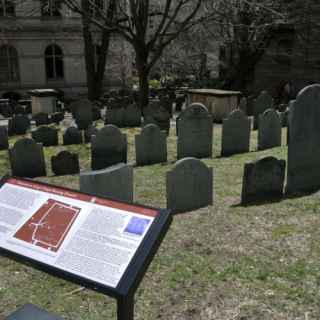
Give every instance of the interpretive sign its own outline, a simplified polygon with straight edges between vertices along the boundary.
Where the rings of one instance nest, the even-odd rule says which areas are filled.
[[[7,177],[3,180],[0,190],[0,252],[9,255],[33,262],[39,267],[47,271],[118,298],[118,319],[133,319],[133,295],[147,267],[150,262],[171,222],[171,216],[168,211],[145,207],[92,196],[82,193],[25,179]]]

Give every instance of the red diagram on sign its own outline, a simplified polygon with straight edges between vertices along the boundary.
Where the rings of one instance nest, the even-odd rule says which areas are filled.
[[[40,207],[40,209],[18,230],[14,236],[16,238],[29,243],[49,250],[55,252],[57,252],[61,246],[66,236],[77,217],[81,209],[49,198],[46,203]]]

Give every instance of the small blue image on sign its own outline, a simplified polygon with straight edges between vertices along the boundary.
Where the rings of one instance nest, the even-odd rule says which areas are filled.
[[[135,217],[132,217],[129,222],[124,231],[135,235],[142,235],[148,226],[151,220],[147,219]]]

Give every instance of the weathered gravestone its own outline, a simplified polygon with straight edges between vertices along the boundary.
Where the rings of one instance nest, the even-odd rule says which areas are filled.
[[[36,126],[47,125],[50,123],[49,117],[47,113],[41,112],[33,116],[33,120],[35,121]]]
[[[159,127],[153,124],[149,124],[143,128],[140,135],[135,136],[136,161],[136,165],[149,165],[157,163],[166,162],[167,160],[167,139],[165,131],[160,131]]]
[[[83,140],[82,136],[81,131],[77,130],[79,129],[75,127],[69,127],[65,132],[63,135],[63,144],[66,145],[78,144],[82,144]]]
[[[92,124],[93,120],[92,105],[90,101],[86,99],[84,100],[80,100],[76,102],[73,103],[71,107],[72,113],[76,123],[79,130],[84,130],[86,129]]]
[[[257,161],[245,164],[244,170],[242,190],[242,203],[246,203],[266,200],[274,198],[278,198],[282,197],[284,184],[286,163],[285,160],[279,160],[273,157],[266,157]]]
[[[253,110],[254,120],[254,124],[253,129],[256,130],[258,129],[259,123],[259,116],[264,113],[267,109],[273,108],[273,100],[272,96],[269,95],[267,91],[262,91],[261,93],[254,102]]]
[[[7,127],[3,126],[0,126],[0,150],[7,150],[9,146],[8,139],[8,132]]]
[[[9,155],[11,166],[13,176],[34,178],[40,176],[46,176],[46,170],[45,161],[42,144],[37,144],[34,140],[27,138],[18,140],[14,145],[13,148],[9,149]]]
[[[125,109],[119,105],[118,104],[114,104],[107,108],[105,119],[105,124],[108,125],[108,124],[113,125],[119,127],[119,128],[124,127],[124,117]]]
[[[51,161],[52,170],[55,175],[62,175],[77,174],[80,172],[79,159],[78,155],[74,153],[70,153],[69,151],[61,151],[61,152],[56,155],[57,156],[52,156]]]
[[[178,124],[177,155],[178,159],[189,157],[201,158],[212,157],[213,128],[213,124],[211,115],[208,112],[205,106],[199,103],[194,103],[183,111],[179,119]]]
[[[108,125],[99,130],[96,136],[92,136],[91,145],[91,166],[92,170],[98,170],[103,169],[118,163],[127,163],[127,136],[120,131],[116,126],[112,125]]]
[[[42,143],[44,147],[45,146],[57,146],[58,144],[58,131],[57,129],[46,126],[41,126],[36,130],[32,132],[32,138],[38,143]]]
[[[106,197],[122,201],[129,202],[133,202],[133,167],[121,163],[110,167],[106,169],[96,171],[84,172],[80,173],[80,190],[90,194],[96,196]]]
[[[64,120],[64,113],[62,112],[57,112],[52,114],[51,115],[51,121],[56,124],[58,124],[62,121]]]
[[[259,117],[258,140],[258,150],[264,150],[270,148],[281,146],[281,132],[282,128],[280,119],[279,115],[277,111],[273,109],[268,109]]]
[[[222,133],[222,148],[221,155],[226,156],[234,154],[241,153],[249,152],[250,142],[250,138],[251,122],[249,118],[245,116],[244,112],[238,109],[230,113],[229,117],[223,120]]]
[[[123,123],[125,127],[140,127],[141,125],[141,116],[142,116],[140,108],[135,104],[129,104],[124,111],[124,116]]]
[[[150,103],[148,107],[144,109],[144,117],[143,126],[145,126],[149,124],[156,124],[160,129],[161,130],[165,130],[167,134],[169,134],[170,128],[170,113],[161,105],[159,101],[155,101],[155,102]]]
[[[84,132],[84,137],[85,143],[90,143],[91,141],[91,139],[93,135],[97,135],[97,134],[99,130],[95,127],[93,126],[89,126]]]
[[[213,203],[213,172],[212,168],[208,168],[201,160],[193,158],[186,158],[178,161],[172,170],[167,173],[166,182],[167,208],[171,210],[175,213],[190,211],[196,209],[210,205]]]
[[[16,115],[8,122],[11,122],[11,127],[13,134],[22,135],[22,134],[26,134],[26,132],[30,126],[30,121],[27,115],[19,114],[17,115]]]
[[[307,87],[300,91],[294,104],[290,106],[289,126],[290,130],[289,134],[288,155],[287,192],[290,193],[313,192],[320,188],[320,133],[320,85],[316,84]]]

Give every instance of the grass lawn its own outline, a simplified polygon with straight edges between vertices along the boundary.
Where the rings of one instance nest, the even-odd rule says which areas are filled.
[[[319,194],[315,194],[261,205],[239,206],[244,163],[266,156],[286,159],[287,150],[286,146],[255,153],[258,138],[256,132],[251,134],[251,153],[220,159],[221,125],[214,125],[213,159],[204,159],[205,164],[214,168],[214,206],[175,216],[171,227],[136,294],[136,319],[143,320],[168,319],[183,320],[195,319],[208,320],[214,319],[223,320],[276,319],[305,320],[320,319],[320,241]],[[0,258],[0,318],[7,315],[21,305],[29,302],[70,319],[87,320],[116,319],[115,300],[88,290],[78,290],[77,286],[5,258]],[[176,154],[176,143],[174,127],[168,139],[168,163],[134,168],[135,202],[165,208],[165,174],[172,168]],[[55,147],[44,148],[48,169],[48,177],[38,179],[45,182],[79,189],[79,176],[53,177],[50,166],[50,156],[66,149],[79,153],[82,171],[90,168],[90,145],[81,146]],[[122,130],[128,134],[128,161],[134,161],[134,135],[140,133],[140,128]],[[7,152],[0,151],[0,174],[8,173],[9,167]],[[283,128],[283,146],[286,141],[286,132]],[[16,137],[10,139],[11,146]]]

